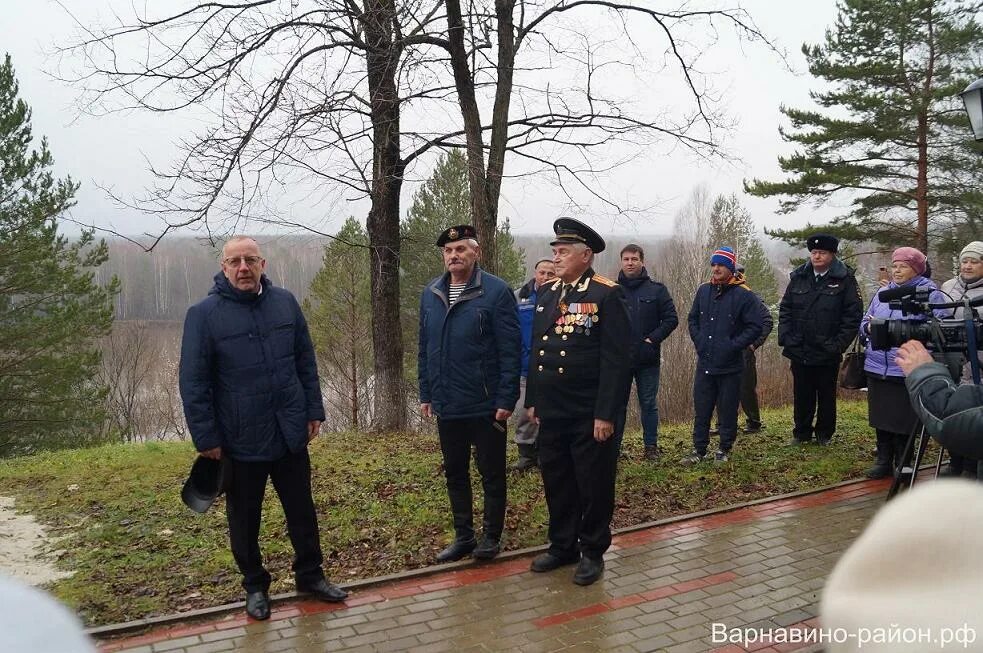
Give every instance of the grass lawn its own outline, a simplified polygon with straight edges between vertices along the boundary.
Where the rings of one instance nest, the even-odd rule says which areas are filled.
[[[61,537],[60,565],[76,574],[47,588],[76,608],[88,625],[99,625],[241,600],[239,579],[228,545],[222,499],[205,516],[193,514],[180,502],[180,489],[193,457],[190,443],[155,443],[136,446],[114,446],[61,452],[0,461],[0,494],[16,497],[18,510],[31,512]],[[381,436],[348,433],[322,435],[312,447],[315,487],[327,573],[332,580],[342,582],[428,565],[452,535],[436,435],[404,434]],[[791,431],[791,409],[764,411],[765,432],[739,436],[731,462],[723,467],[707,463],[687,469],[676,462],[690,450],[690,424],[663,425],[660,436],[664,462],[655,466],[641,461],[641,433],[627,432],[619,472],[615,527],[821,486],[860,476],[872,459],[873,434],[866,422],[866,402],[840,401],[838,431],[832,447],[786,447]],[[547,513],[538,472],[509,477],[506,549],[545,543]],[[269,489],[261,540],[268,568],[274,576],[273,593],[292,590],[291,550],[278,501]],[[509,445],[509,460],[516,458],[515,446]]]

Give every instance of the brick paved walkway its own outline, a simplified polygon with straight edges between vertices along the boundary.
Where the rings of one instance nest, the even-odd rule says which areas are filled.
[[[765,502],[730,511],[675,521],[615,536],[603,579],[587,589],[571,584],[572,566],[542,575],[528,572],[531,554],[484,564],[473,564],[355,591],[345,604],[336,605],[297,600],[276,604],[269,622],[252,622],[239,610],[215,620],[154,630],[140,636],[101,642],[104,653],[119,651],[201,653],[227,651],[308,653],[330,651],[667,651],[671,653],[746,650],[712,642],[711,625],[718,622],[728,628],[805,628],[814,625],[822,585],[833,564],[883,502],[888,485],[881,481],[850,484],[820,493]],[[794,650],[796,646],[782,646],[762,651]]]

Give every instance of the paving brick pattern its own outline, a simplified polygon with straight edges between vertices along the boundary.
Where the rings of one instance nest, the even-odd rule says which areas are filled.
[[[842,486],[821,493],[773,501],[617,535],[607,556],[604,579],[586,589],[572,584],[572,566],[542,575],[528,572],[529,557],[497,561],[405,580],[355,592],[344,605],[299,601],[275,605],[271,620],[255,623],[238,612],[216,620],[155,630],[138,636],[101,642],[100,651],[203,653],[229,651],[301,653],[331,651],[362,652],[411,651],[627,652],[666,651],[670,653],[757,650],[768,652],[796,650],[796,645],[746,647],[712,642],[712,623],[728,628],[788,629],[814,627],[821,589],[833,564],[884,502],[885,482],[865,482]]]

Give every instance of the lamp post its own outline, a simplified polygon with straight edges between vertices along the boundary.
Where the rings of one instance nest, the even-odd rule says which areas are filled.
[[[983,78],[980,78],[970,84],[960,95],[963,101],[965,110],[969,118],[974,138],[978,142],[983,142]],[[958,275],[959,264],[958,257],[954,257],[953,262],[954,272]]]
[[[965,109],[968,115],[971,125],[974,137],[977,142],[983,141],[983,77],[970,84],[960,95],[963,100]]]

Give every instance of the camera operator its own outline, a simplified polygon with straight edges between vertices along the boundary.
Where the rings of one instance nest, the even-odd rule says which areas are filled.
[[[909,340],[898,349],[896,362],[906,375],[905,381],[913,408],[929,434],[951,453],[978,460],[983,458],[983,385],[957,385],[946,366],[933,360],[931,353],[918,340]]]
[[[864,368],[867,375],[868,397],[868,423],[876,430],[876,462],[866,473],[867,478],[884,478],[907,464],[905,447],[910,433],[920,428],[916,414],[912,410],[904,384],[904,374],[895,361],[896,349],[876,350],[873,343],[868,339]],[[896,321],[903,320],[925,322],[928,315],[910,314],[881,299],[881,294],[903,288],[926,292],[931,302],[942,303],[944,298],[932,280],[925,276],[927,262],[924,254],[913,247],[900,247],[892,253],[892,280],[883,291],[873,296],[869,307],[861,322],[861,333],[864,338],[870,337],[870,324],[873,319]],[[935,311],[937,317],[949,317],[951,310]]]

